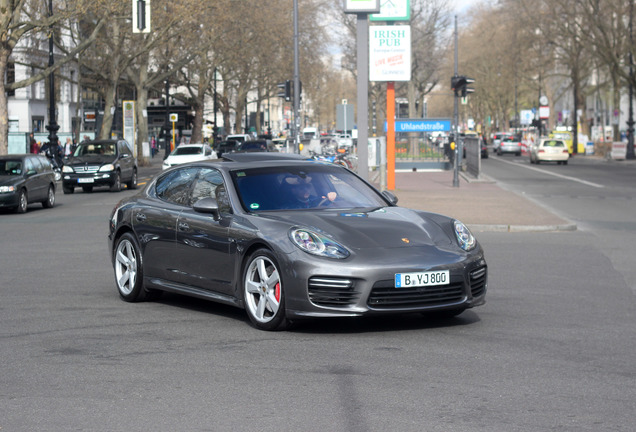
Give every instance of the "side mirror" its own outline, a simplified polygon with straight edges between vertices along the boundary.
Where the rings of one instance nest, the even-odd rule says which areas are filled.
[[[398,199],[393,193],[387,190],[386,190],[382,192],[382,196],[387,200],[389,201],[390,205],[394,206],[397,205]]]
[[[209,197],[199,199],[193,206],[194,211],[199,213],[210,214],[213,216],[214,220],[220,220],[220,215],[218,205],[216,199]]]

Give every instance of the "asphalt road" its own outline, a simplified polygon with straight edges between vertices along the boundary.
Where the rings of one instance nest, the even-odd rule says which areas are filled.
[[[502,156],[498,157],[494,156],[481,162],[487,174],[497,179],[499,185],[510,189],[545,206],[555,213],[576,223],[578,229],[595,235],[595,245],[611,260],[612,264],[624,277],[626,282],[636,296],[636,253],[633,246],[636,245],[636,161],[609,161],[599,158],[580,156],[572,158],[567,166],[552,164],[531,165],[527,157]],[[571,251],[576,257],[577,251]]]
[[[305,323],[289,332],[270,333],[253,330],[242,310],[169,294],[157,302],[130,305],[118,299],[106,244],[108,213],[119,199],[133,192],[97,192],[90,194],[58,195],[58,205],[50,211],[33,205],[25,215],[0,214],[0,430],[5,431],[229,431],[549,431],[632,431],[636,400],[636,313],[634,293],[607,253],[608,246],[593,229],[559,233],[479,233],[490,266],[487,304],[449,321],[429,321],[420,316],[380,319],[318,320]],[[504,162],[491,160],[485,168],[489,174],[507,176]],[[631,234],[630,226],[616,227]]]

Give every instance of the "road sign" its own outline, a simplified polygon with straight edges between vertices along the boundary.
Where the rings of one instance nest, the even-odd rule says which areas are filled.
[[[178,114],[176,113],[171,113],[170,115],[169,113],[169,118],[170,122],[174,122],[172,123],[178,122]]]
[[[441,119],[401,119],[395,120],[395,132],[432,132],[451,131],[451,120],[449,119],[439,118]],[[385,132],[387,129],[387,124],[385,121]]]

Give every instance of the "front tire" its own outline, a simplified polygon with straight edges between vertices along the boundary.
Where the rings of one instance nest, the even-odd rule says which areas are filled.
[[[268,249],[258,249],[249,256],[243,274],[243,288],[245,308],[252,324],[259,329],[271,331],[276,330],[284,330],[289,324],[285,312],[285,300],[284,289],[279,269],[273,254]]]
[[[125,301],[130,302],[138,302],[146,299],[146,291],[143,286],[143,279],[142,256],[135,237],[130,233],[125,233],[117,240],[114,252],[114,264],[115,280],[120,297]]]
[[[63,193],[66,194],[73,194],[74,192],[74,187],[70,187],[62,185]]]
[[[16,212],[19,213],[24,213],[27,211],[28,203],[28,197],[27,192],[25,189],[21,189],[19,193],[18,200],[18,205],[16,208]]]

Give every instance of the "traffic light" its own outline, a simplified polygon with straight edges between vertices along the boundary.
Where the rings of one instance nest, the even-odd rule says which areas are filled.
[[[277,83],[277,87],[282,90],[277,93],[277,96],[285,99],[285,101],[292,101],[294,97],[294,84],[292,80],[287,80],[283,83]],[[299,96],[303,95],[302,94],[302,82],[299,81]]]
[[[282,90],[277,93],[277,96],[283,98],[287,101],[291,101],[291,82],[290,80],[286,80],[286,81],[282,83],[278,83],[277,86],[280,90]]]
[[[475,82],[475,80],[471,78],[464,76],[460,76],[456,75],[451,78],[451,89],[453,90],[456,97],[466,97],[470,93],[474,93],[474,89],[467,86],[471,84]]]
[[[150,33],[151,28],[150,21],[151,4],[151,0],[133,0],[132,5],[132,13],[133,33]]]

